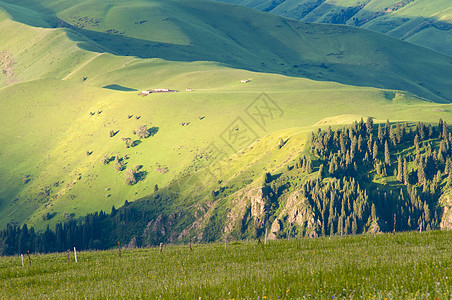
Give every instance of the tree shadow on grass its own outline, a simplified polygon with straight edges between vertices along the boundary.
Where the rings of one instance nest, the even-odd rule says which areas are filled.
[[[159,131],[159,127],[156,127],[154,126],[150,128],[149,127],[148,131],[150,135],[150,136],[154,136]]]
[[[102,88],[109,89],[119,91],[129,92],[134,91],[139,91],[136,89],[126,87],[116,84],[110,84],[112,85],[107,85]]]
[[[142,141],[140,140],[135,140],[131,145],[131,147],[135,147],[142,143]]]

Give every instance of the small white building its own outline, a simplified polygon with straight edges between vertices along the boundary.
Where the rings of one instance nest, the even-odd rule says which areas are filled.
[[[239,82],[244,83],[248,83],[252,80],[242,80]]]

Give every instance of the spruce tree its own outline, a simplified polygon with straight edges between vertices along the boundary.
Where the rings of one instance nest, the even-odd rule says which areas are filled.
[[[441,117],[439,120],[438,127],[439,137],[441,140],[442,136],[443,126],[443,121]]]
[[[377,221],[376,207],[375,204],[376,203],[372,203],[371,209],[371,213],[372,221],[375,221],[373,222]]]
[[[378,126],[377,132],[378,132],[377,136],[381,145],[383,142],[384,136],[383,131],[379,123]]]
[[[390,159],[390,155],[388,143],[386,140],[385,145],[385,149],[384,153],[385,157],[385,164],[389,166],[391,165]]]
[[[378,146],[376,142],[376,140],[373,145],[372,156],[375,161],[378,155]]]
[[[370,135],[372,133],[373,127],[373,119],[372,117],[368,117],[366,123],[367,134]]]
[[[400,144],[402,140],[402,136],[401,129],[399,122],[397,122],[396,127],[396,139],[398,144]]]
[[[397,175],[397,179],[399,182],[403,182],[403,164],[401,156],[399,154],[398,159]]]
[[[418,165],[417,173],[418,179],[418,183],[420,184],[424,184],[426,180],[425,170],[424,169],[424,165],[421,159]]]
[[[318,175],[319,180],[322,180],[323,178],[324,166],[322,163],[319,168]]]
[[[418,137],[417,133],[414,139],[414,144],[416,151],[416,155],[420,155],[419,139],[419,135]]]
[[[390,127],[389,119],[388,118],[385,124],[385,135],[387,139],[389,137],[389,133]]]
[[[357,226],[357,222],[356,217],[353,217],[352,226],[352,234],[357,234],[357,228],[358,230]]]

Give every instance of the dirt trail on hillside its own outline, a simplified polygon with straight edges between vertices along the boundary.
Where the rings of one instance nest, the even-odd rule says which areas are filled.
[[[80,65],[67,75],[62,79],[65,80],[66,80],[91,62],[98,57],[104,53],[98,53],[98,54],[92,57]]]

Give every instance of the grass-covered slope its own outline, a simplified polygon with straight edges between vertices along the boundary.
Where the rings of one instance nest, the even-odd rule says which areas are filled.
[[[144,58],[160,58],[172,61],[212,61],[236,68],[262,72],[276,73],[325,81],[334,81],[346,84],[406,90],[431,100],[447,102],[452,98],[450,58],[376,33],[348,27],[301,23],[262,13],[243,7],[202,0],[196,1],[153,1],[137,0],[125,3],[112,1],[106,2],[80,0],[72,2],[41,1],[33,6],[47,22],[47,28],[63,27],[67,35],[83,49]],[[27,2],[14,2],[15,10],[4,0],[0,4],[14,19],[30,25],[41,26],[42,19],[24,21],[19,8]],[[14,37],[19,44],[20,35]],[[28,42],[27,37],[20,44]]]
[[[19,256],[0,258],[0,295],[4,298],[132,298],[192,299],[196,298],[257,299],[314,298],[318,299],[347,298],[406,299],[429,298],[448,299],[451,293],[452,251],[450,240],[452,236],[450,232],[421,233],[408,233],[359,236],[271,241],[265,245],[254,242],[230,243],[225,248],[223,243],[193,245],[191,253],[188,245],[164,246],[161,254],[157,248],[130,250],[124,248],[118,258],[118,250],[82,252],[77,253],[78,264],[74,262],[73,252],[67,261],[66,253],[42,255],[31,255],[31,267],[25,254],[23,268]]]
[[[341,0],[337,1],[323,0],[319,1],[309,0],[287,0],[277,1],[255,0],[221,0],[226,2],[244,5],[285,17],[310,22],[322,23],[345,24],[364,28],[384,33],[451,56],[452,52],[452,3],[447,0],[406,0],[402,1],[394,0],[375,0],[357,1]]]

